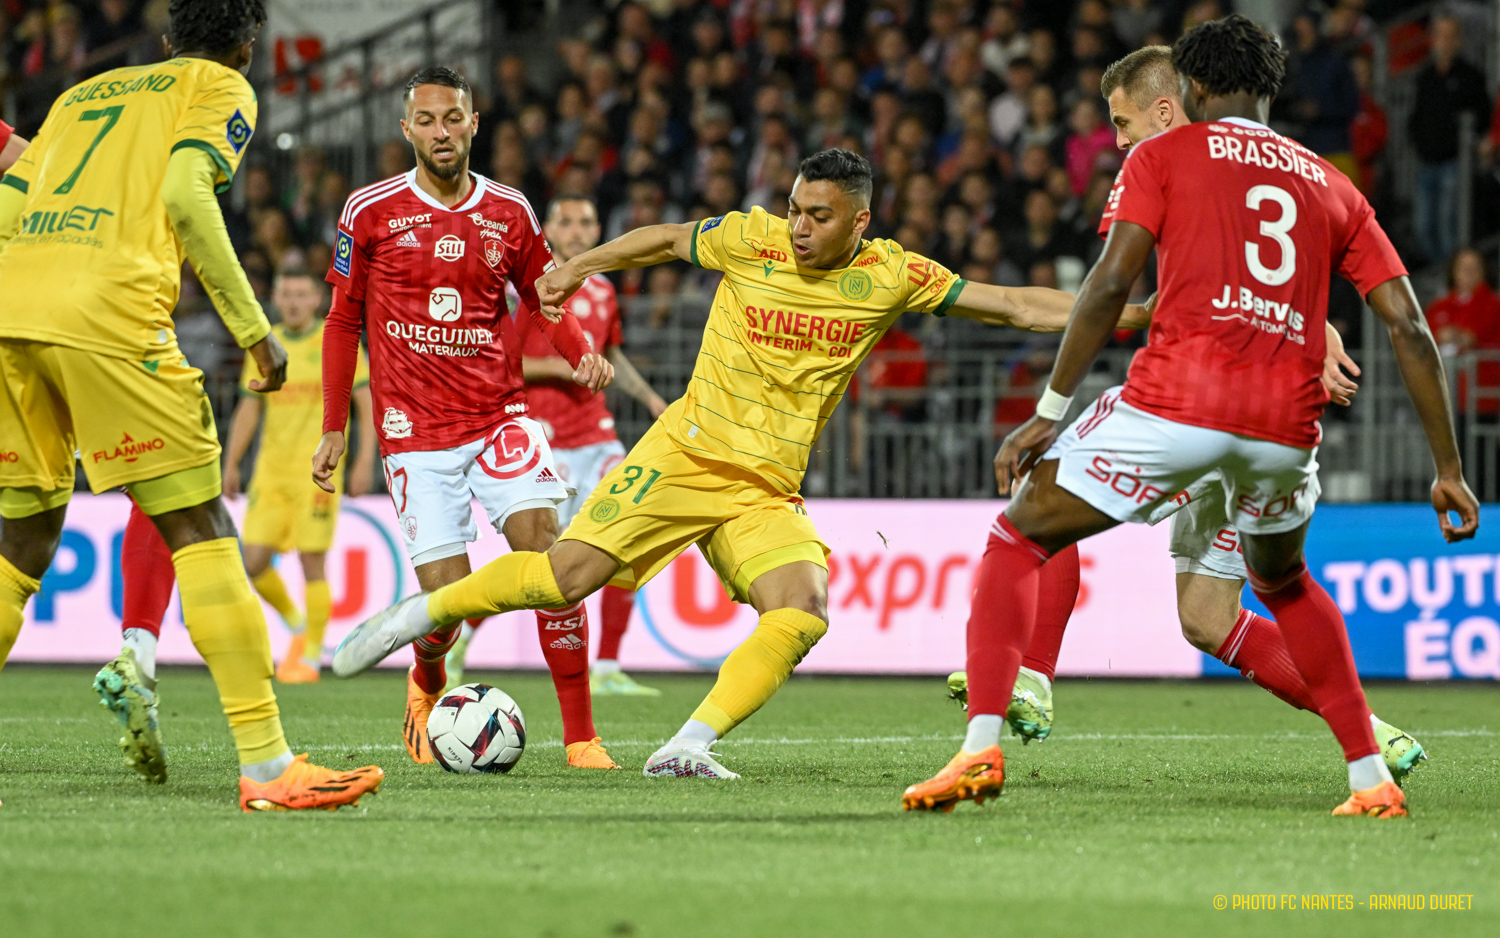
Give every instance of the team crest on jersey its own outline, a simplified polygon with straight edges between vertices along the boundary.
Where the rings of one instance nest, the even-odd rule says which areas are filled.
[[[238,109],[236,110],[229,120],[227,126],[226,137],[235,154],[238,155],[251,138],[253,131],[249,123]]]
[[[504,246],[502,242],[488,239],[484,241],[485,251],[484,257],[487,264],[492,268],[498,268],[504,256]]]
[[[861,269],[849,269],[839,278],[838,289],[843,296],[852,302],[861,302],[868,298],[873,291],[873,281],[869,274]]]
[[[337,236],[334,253],[333,268],[339,274],[347,278],[350,274],[353,246],[352,236],[341,229]]]
[[[446,261],[455,261],[460,259],[464,256],[465,248],[465,242],[456,235],[445,235],[435,243],[435,256]]]
[[[602,524],[613,520],[620,512],[620,504],[615,498],[605,497],[595,504],[590,513],[590,518],[593,522]]]

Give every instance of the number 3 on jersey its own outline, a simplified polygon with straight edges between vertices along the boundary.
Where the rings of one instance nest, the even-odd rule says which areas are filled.
[[[1296,261],[1295,244],[1288,235],[1298,218],[1297,204],[1289,193],[1277,186],[1261,184],[1251,187],[1246,194],[1246,206],[1253,211],[1259,209],[1263,201],[1273,201],[1281,207],[1281,216],[1273,221],[1262,219],[1259,224],[1259,234],[1275,241],[1281,252],[1282,261],[1275,269],[1266,267],[1261,261],[1260,246],[1251,240],[1244,243],[1245,259],[1252,275],[1259,281],[1269,286],[1279,286],[1288,282],[1295,273]]]
[[[642,467],[634,465],[628,465],[623,468],[623,482],[618,482],[610,486],[610,493],[616,495],[622,494],[630,490],[641,477],[644,471]],[[633,504],[638,504],[661,474],[658,470],[650,470],[645,483],[631,500]]]

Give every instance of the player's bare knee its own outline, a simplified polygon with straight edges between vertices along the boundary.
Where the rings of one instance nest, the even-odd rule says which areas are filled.
[[[236,527],[221,498],[216,497],[206,502],[184,509],[170,511],[151,516],[152,520],[173,552],[197,543],[237,536]]]
[[[19,572],[38,580],[46,573],[59,546],[67,506],[60,507],[20,519],[0,519],[0,552]]]
[[[313,553],[298,553],[305,581],[310,582],[326,580],[326,553],[321,552]]]
[[[1224,639],[1233,626],[1232,617],[1226,628],[1221,614],[1203,605],[1194,605],[1185,603],[1180,600],[1178,606],[1179,618],[1183,637],[1192,645],[1202,651],[1212,654],[1223,644]]]
[[[560,533],[558,516],[554,508],[549,507],[518,511],[504,521],[503,533],[512,549],[539,552],[544,552],[550,549],[556,541]]]
[[[570,603],[581,601],[608,583],[619,569],[619,562],[602,550],[577,540],[563,540],[556,543],[546,552],[554,578],[565,602]]]

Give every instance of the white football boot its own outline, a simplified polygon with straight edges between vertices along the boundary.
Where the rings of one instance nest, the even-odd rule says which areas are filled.
[[[735,779],[741,776],[724,767],[716,760],[707,743],[700,740],[679,737],[675,737],[649,757],[643,769],[645,777],[660,778],[677,778],[698,777],[716,779]]]

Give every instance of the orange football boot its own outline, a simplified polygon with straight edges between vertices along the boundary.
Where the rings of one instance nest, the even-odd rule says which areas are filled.
[[[432,709],[442,695],[441,691],[429,694],[421,690],[414,680],[414,665],[408,671],[408,697],[403,723],[403,740],[413,761],[419,764],[435,763],[427,736],[427,724]]]
[[[600,737],[595,737],[591,740],[572,743],[566,746],[566,754],[567,762],[570,767],[589,769],[618,769],[622,768],[609,757]]]
[[[1352,816],[1363,815],[1381,819],[1407,816],[1408,812],[1404,805],[1404,792],[1393,782],[1384,782],[1377,786],[1352,793],[1349,798],[1331,812],[1335,816]]]
[[[996,744],[976,753],[961,751],[933,779],[907,787],[903,797],[904,810],[940,810],[946,813],[952,811],[961,800],[972,800],[979,804],[1001,793],[1004,783],[1004,758],[1000,747]]]
[[[317,809],[334,810],[343,805],[356,805],[363,794],[376,792],[383,779],[383,769],[373,765],[342,771],[325,768],[308,762],[308,754],[299,754],[278,778],[268,783],[258,783],[244,776],[240,777],[240,806],[243,811],[283,811]]]
[[[290,684],[315,683],[320,681],[320,671],[306,663],[303,658],[305,647],[305,634],[299,633],[293,637],[284,657],[276,669],[275,676],[279,682]]]

